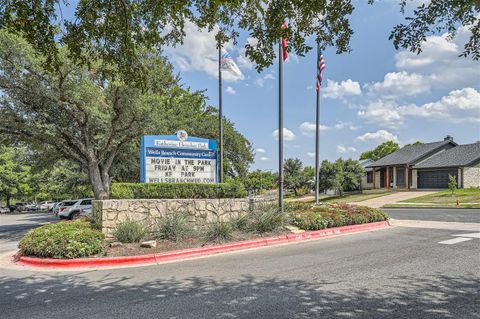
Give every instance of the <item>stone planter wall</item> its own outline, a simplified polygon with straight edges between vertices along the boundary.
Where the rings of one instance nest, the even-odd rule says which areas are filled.
[[[101,224],[103,233],[105,234],[107,239],[112,239],[116,226],[127,219],[140,221],[153,232],[157,218],[180,213],[186,213],[189,220],[195,228],[199,228],[213,222],[219,221],[224,222],[247,214],[250,210],[253,203],[250,199],[243,199],[136,199],[114,200],[105,200],[93,201],[93,208],[92,215]]]

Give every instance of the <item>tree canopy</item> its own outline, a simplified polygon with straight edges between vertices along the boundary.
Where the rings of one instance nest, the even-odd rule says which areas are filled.
[[[308,37],[315,35],[322,47],[335,46],[338,53],[350,51],[349,43],[352,32],[348,18],[353,9],[351,0],[283,1],[270,1],[256,0],[250,1],[164,0],[160,1],[142,0],[77,1],[57,0],[16,1],[0,0],[0,26],[19,32],[38,50],[47,56],[47,65],[58,66],[57,62],[61,55],[55,43],[58,41],[66,45],[72,57],[77,61],[88,64],[92,58],[113,62],[124,76],[131,78],[144,74],[145,66],[137,61],[143,49],[159,49],[163,46],[181,43],[185,35],[184,26],[188,20],[199,27],[215,31],[218,42],[225,42],[232,38],[235,42],[241,29],[248,30],[250,37],[255,38],[255,43],[248,43],[245,47],[247,56],[256,63],[258,71],[271,65],[276,55],[275,45],[280,37],[290,38],[289,50],[299,55],[303,55],[311,49],[305,42]],[[76,5],[74,17],[67,19],[62,16],[61,8],[68,5]],[[280,28],[284,21],[289,21],[287,29]]]
[[[342,196],[345,191],[351,191],[359,189],[364,170],[358,161],[350,159],[344,160],[340,158],[333,162],[331,162],[324,160],[321,165],[319,172],[319,185],[321,191],[326,191],[330,189],[334,189]]]
[[[280,37],[289,37],[289,50],[301,56],[313,49],[305,43],[313,35],[322,48],[329,46],[335,47],[337,53],[350,52],[350,41],[353,31],[348,18],[355,8],[351,0],[280,1],[266,0],[236,1],[208,0],[108,0],[87,1],[51,0],[17,1],[0,0],[0,27],[22,34],[34,48],[46,56],[46,66],[59,68],[62,59],[56,42],[63,43],[69,50],[69,55],[78,63],[88,64],[99,59],[109,61],[117,67],[116,71],[125,78],[145,80],[146,66],[139,62],[143,50],[160,49],[166,45],[175,45],[182,42],[185,35],[184,25],[188,22],[215,32],[218,42],[225,42],[231,39],[235,42],[241,30],[246,30],[253,40],[245,44],[245,54],[255,63],[259,71],[273,63],[276,55],[275,45]],[[466,26],[473,34],[465,45],[464,55],[478,59],[480,42],[479,5],[477,0],[454,1],[440,0],[422,4],[413,12],[413,16],[406,17],[407,24],[400,24],[394,28],[390,36],[396,47],[408,48],[417,53],[421,51],[421,44],[429,34],[446,30],[452,36],[459,26]],[[61,10],[67,6],[75,6],[74,17],[64,17]],[[402,13],[410,0],[399,0]],[[289,26],[284,29],[280,27],[285,20]],[[106,68],[105,72],[113,71]]]
[[[10,199],[14,197],[19,197],[27,195],[31,192],[30,182],[31,172],[30,166],[25,163],[25,154],[24,149],[5,146],[0,146],[0,200],[4,199],[9,206],[10,204]]]
[[[58,47],[61,67],[52,69],[45,67],[46,58],[22,38],[4,30],[0,30],[0,92],[0,132],[45,153],[54,153],[59,158],[63,158],[75,163],[86,172],[96,198],[107,198],[112,177],[111,170],[116,162],[119,166],[138,161],[138,151],[133,147],[143,133],[170,134],[179,129],[191,128],[193,134],[198,132],[207,137],[216,137],[215,112],[205,104],[205,98],[201,92],[192,92],[179,86],[179,79],[173,76],[171,65],[163,58],[145,51],[140,61],[148,71],[144,88],[140,88],[130,82],[118,79],[111,73],[102,71],[109,68],[114,70],[116,66],[103,61],[93,61],[91,66],[78,65],[70,59],[68,48]],[[232,124],[225,119],[226,170],[231,174],[245,174],[249,164],[254,160],[250,143],[234,129]],[[127,157],[126,162],[118,162],[120,153]],[[114,172],[121,172],[120,167]]]
[[[313,168],[308,166],[304,167],[300,159],[296,158],[287,158],[284,163],[284,184],[286,189],[293,190],[296,196],[305,194],[312,189],[314,182],[315,173]]]
[[[275,188],[277,185],[276,183],[278,178],[276,174],[269,171],[256,170],[252,172],[249,172],[243,181],[245,188],[249,190],[251,189],[256,190],[267,190]]]
[[[374,149],[370,151],[363,152],[360,156],[360,160],[371,159],[375,161],[387,155],[396,151],[400,148],[398,143],[392,140],[383,143],[379,145]]]
[[[465,57],[471,56],[475,60],[480,59],[480,2],[477,0],[463,0],[459,1],[445,0],[436,0],[422,3],[414,10],[412,16],[407,16],[405,20],[409,23],[397,25],[393,30],[390,36],[394,44],[397,49],[401,47],[419,54],[422,50],[421,44],[425,41],[427,36],[433,33],[447,32],[449,39],[453,38],[459,26],[465,27],[472,33],[468,40],[464,45],[464,49],[461,55]],[[401,10],[405,14],[405,8],[411,0],[400,0]]]

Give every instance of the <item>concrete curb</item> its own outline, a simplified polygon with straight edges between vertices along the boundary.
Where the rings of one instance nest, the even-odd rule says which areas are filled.
[[[110,257],[67,259],[57,259],[41,258],[22,256],[17,255],[13,256],[13,261],[18,264],[23,265],[45,268],[93,268],[118,266],[141,265],[153,264],[170,261],[210,255],[215,254],[266,246],[271,246],[298,241],[326,237],[335,235],[380,229],[389,227],[389,221],[382,221],[371,223],[345,226],[314,231],[309,231],[296,234],[290,234],[245,241],[236,242],[212,246],[173,251],[136,256]]]

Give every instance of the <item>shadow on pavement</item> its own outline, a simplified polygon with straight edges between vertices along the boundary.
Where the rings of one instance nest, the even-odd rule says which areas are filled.
[[[209,278],[194,277],[183,280],[172,279],[166,280],[152,279],[149,283],[134,284],[135,277],[116,277],[111,273],[104,275],[97,273],[100,278],[90,281],[79,275],[37,275],[33,278],[14,279],[0,276],[0,307],[3,311],[2,318],[194,318],[479,318],[478,306],[480,281],[476,276],[452,278],[439,275],[421,278],[407,277],[391,277],[386,284],[373,291],[362,282],[343,283],[340,278],[329,281],[306,281],[245,277],[235,281],[219,281]],[[152,277],[162,268],[151,268]]]

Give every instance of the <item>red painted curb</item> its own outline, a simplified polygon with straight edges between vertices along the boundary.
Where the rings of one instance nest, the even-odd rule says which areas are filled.
[[[219,245],[195,248],[136,256],[111,257],[63,259],[40,258],[14,255],[14,262],[25,265],[48,268],[77,268],[88,267],[119,266],[145,264],[152,264],[162,262],[221,253],[258,247],[267,246],[271,246],[290,242],[323,237],[348,233],[378,229],[389,227],[388,221],[382,221],[371,223],[345,226],[314,231],[309,231],[296,234],[291,234],[224,244]]]

